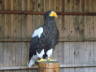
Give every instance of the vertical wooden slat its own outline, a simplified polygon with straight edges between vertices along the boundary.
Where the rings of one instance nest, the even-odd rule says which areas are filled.
[[[14,15],[13,20],[13,32],[12,32],[14,40],[18,39],[16,38],[22,39],[20,37],[22,33],[20,32],[22,31],[21,28],[21,16],[17,15]],[[13,3],[13,9],[16,10],[20,10],[21,8],[21,1],[19,0],[13,0],[14,5]],[[18,4],[18,2],[19,2],[19,3]]]
[[[13,31],[14,27],[12,26],[14,26],[13,22],[14,24],[13,19],[14,16],[15,15],[11,14],[11,36],[10,36],[12,39],[13,35]],[[11,0],[11,10],[13,10],[13,0]]]
[[[44,11],[46,11],[50,10],[49,7],[50,3],[49,5],[49,0],[45,0],[47,1],[44,1]]]
[[[16,48],[14,47],[15,45],[13,43],[11,50],[10,50],[12,53],[11,58],[12,56],[12,64],[10,65],[15,66],[16,58],[15,54],[16,52]],[[14,16],[15,15],[11,14],[11,34],[10,38],[12,38],[13,40],[14,34]],[[14,0],[10,0],[11,2],[11,10],[14,10]]]
[[[94,29],[93,34],[94,32],[94,36],[96,39],[96,27],[95,29],[96,25],[96,21],[95,23],[96,19],[96,17],[95,15],[93,19],[94,19],[93,27]]]
[[[55,5],[54,9],[55,7],[55,11],[62,11],[62,0],[56,0],[55,3],[56,1]]]
[[[16,63],[15,61],[15,66],[19,66],[22,65],[22,43],[16,43],[15,45],[16,53],[15,51],[15,56],[16,58],[15,57]]]
[[[0,15],[0,40],[4,39],[4,33],[5,27],[4,29],[5,22],[4,18],[5,20],[5,16],[1,14]],[[0,0],[1,1],[0,6],[0,10],[4,10],[5,9],[4,6],[4,0]]]
[[[6,15],[4,15],[5,17],[5,32],[4,30],[5,35],[5,39],[8,40],[9,39],[10,41],[11,31],[11,22],[10,18],[11,20],[11,15],[4,14]],[[10,0],[8,1],[9,0],[4,0],[5,10],[11,10],[11,1]]]
[[[27,27],[26,25],[27,29],[27,33],[28,37],[32,38],[31,37],[33,25],[32,27],[32,15],[27,15]],[[33,7],[32,2],[33,4],[32,0],[27,0],[27,9],[28,11],[32,10],[32,5]]]
[[[0,42],[0,67],[3,66],[4,58],[4,50],[2,44]]]
[[[4,65],[2,66],[8,66],[9,65],[8,60],[9,62],[9,57],[8,44],[6,43],[3,44],[4,54]],[[6,47],[7,47],[7,48],[6,49]],[[8,58],[7,59],[7,57],[8,57]]]
[[[22,60],[22,65],[26,65],[28,61],[28,47],[27,45],[26,47],[27,43],[23,43],[21,47],[22,55],[21,53],[22,58],[21,56]],[[26,39],[27,37],[28,39],[28,35],[27,32],[28,34],[27,27],[27,15],[22,15],[22,27],[21,25],[22,31],[22,40]],[[29,1],[23,0],[22,1],[22,10],[27,10],[27,5],[28,3],[27,2]]]

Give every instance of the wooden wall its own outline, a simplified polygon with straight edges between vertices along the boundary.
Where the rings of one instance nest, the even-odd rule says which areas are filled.
[[[69,15],[70,16],[66,15],[62,16],[60,15],[56,20],[57,24],[60,34],[59,43],[56,47],[56,49],[54,55],[55,59],[57,59],[62,65],[61,71],[64,72],[95,72],[96,70],[96,52],[95,54],[96,48],[96,25],[96,16],[81,16],[73,15],[75,16]],[[30,41],[33,30],[42,24],[43,24],[43,16],[41,15],[37,15],[11,14],[0,14],[0,67],[20,66],[25,66],[27,65],[28,57],[29,42],[27,41]],[[96,12],[96,6],[95,8],[96,3],[96,0],[0,0],[0,10],[26,10],[36,12],[34,11],[39,12],[44,11],[44,12],[48,10],[53,10],[63,12]],[[22,70],[22,72],[29,72],[26,70]],[[3,71],[6,72],[12,72],[10,71]],[[16,72],[18,72],[17,70]],[[14,41],[16,42],[13,42]]]
[[[56,59],[58,59],[62,66],[62,71],[64,67],[64,71],[67,72],[65,71],[69,72],[71,71],[74,72],[83,72],[81,71],[86,72],[84,71],[95,72],[96,70],[95,66],[96,68],[96,55],[95,57],[96,53],[96,42],[66,42],[62,43],[59,43],[56,48],[55,53],[55,55],[54,55]]]

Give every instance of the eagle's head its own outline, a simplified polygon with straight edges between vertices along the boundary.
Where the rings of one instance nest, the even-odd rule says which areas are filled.
[[[47,18],[57,18],[58,17],[56,12],[51,10],[52,11],[47,11],[44,15],[45,20]]]

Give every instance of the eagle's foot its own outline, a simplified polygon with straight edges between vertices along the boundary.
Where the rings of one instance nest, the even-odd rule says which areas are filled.
[[[41,59],[36,62],[44,62],[48,60],[42,58]]]
[[[46,59],[49,61],[56,61],[54,59],[50,58]]]

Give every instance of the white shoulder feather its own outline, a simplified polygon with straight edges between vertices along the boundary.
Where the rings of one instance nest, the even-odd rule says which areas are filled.
[[[37,29],[33,32],[32,36],[33,38],[37,36],[40,38],[43,32],[43,27],[41,27]]]

